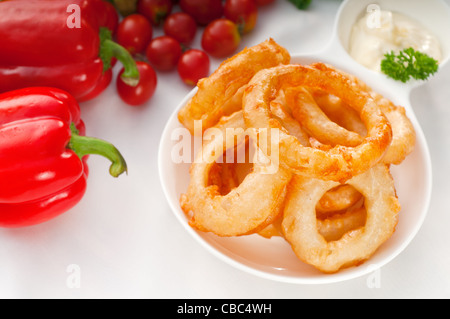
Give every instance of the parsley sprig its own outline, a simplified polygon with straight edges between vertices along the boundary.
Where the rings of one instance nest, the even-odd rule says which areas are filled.
[[[438,68],[438,61],[424,53],[417,51],[412,48],[408,48],[401,51],[397,54],[392,51],[385,54],[385,58],[381,62],[381,71],[393,79],[401,81],[405,83],[411,79],[411,78],[419,80],[426,80],[428,77],[437,72]]]

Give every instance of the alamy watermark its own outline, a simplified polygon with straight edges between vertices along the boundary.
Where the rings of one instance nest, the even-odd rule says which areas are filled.
[[[66,267],[66,272],[70,274],[66,277],[66,286],[71,289],[76,288],[81,288],[81,269],[79,265],[75,264],[71,264]]]
[[[272,174],[277,172],[279,167],[279,160],[280,130],[277,128],[267,128],[257,129],[237,127],[231,127],[224,129],[213,127],[206,129],[203,133],[201,121],[194,121],[194,132],[200,132],[198,137],[193,139],[190,131],[183,127],[177,128],[172,131],[171,138],[174,143],[171,150],[171,158],[172,162],[177,164],[184,163],[250,163],[258,165],[262,174]],[[246,147],[246,143],[249,143],[251,147]]]
[[[81,9],[79,5],[75,4],[69,4],[67,7],[66,13],[72,13],[67,17],[66,22],[67,27],[71,29],[77,28],[81,28]]]
[[[368,288],[372,289],[376,289],[381,288],[381,268],[377,267],[376,266],[376,265],[368,265],[369,269],[373,269],[373,270],[368,276],[366,279],[366,284]]]
[[[381,28],[381,9],[379,5],[375,4],[369,4],[366,9],[367,14],[366,23],[367,27],[370,29]]]

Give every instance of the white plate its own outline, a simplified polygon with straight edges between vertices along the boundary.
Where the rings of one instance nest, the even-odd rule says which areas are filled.
[[[159,170],[162,186],[172,211],[187,231],[205,248],[220,259],[237,268],[261,277],[283,282],[306,284],[315,284],[336,282],[350,279],[365,275],[384,265],[400,254],[416,235],[426,216],[430,200],[432,180],[431,163],[427,143],[410,104],[410,93],[413,88],[421,84],[421,82],[412,82],[407,85],[390,80],[383,75],[369,70],[356,63],[347,53],[345,49],[345,32],[349,32],[348,25],[355,21],[370,1],[349,0],[343,2],[336,20],[335,33],[331,42],[324,50],[316,53],[292,56],[292,63],[326,62],[357,76],[375,90],[399,105],[403,105],[416,130],[417,138],[415,149],[401,165],[391,167],[400,203],[402,207],[396,232],[375,254],[372,258],[361,266],[345,269],[335,274],[324,274],[300,261],[293,252],[289,244],[282,238],[267,239],[258,235],[254,235],[232,238],[222,238],[210,233],[199,232],[191,228],[179,204],[180,195],[186,191],[189,180],[189,163],[178,164],[173,161],[172,152],[179,143],[179,136],[171,135],[182,127],[177,118],[178,111],[195,93],[195,88],[181,101],[169,120],[162,134],[159,152]],[[443,3],[439,1],[399,1],[381,1],[379,6],[417,16],[423,9],[420,4],[428,9],[431,3],[436,11]],[[447,42],[444,46],[445,63],[448,59],[450,46]],[[439,10],[437,16],[448,17],[448,11]]]

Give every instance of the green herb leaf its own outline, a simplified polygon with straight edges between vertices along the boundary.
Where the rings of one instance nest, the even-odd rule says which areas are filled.
[[[438,61],[427,55],[412,48],[407,48],[396,54],[392,51],[385,54],[385,58],[381,62],[381,71],[391,78],[405,83],[411,79],[424,80],[428,79],[430,76],[438,71]]]
[[[287,0],[290,2],[294,4],[298,9],[302,10],[306,10],[309,6],[311,4],[312,0]]]

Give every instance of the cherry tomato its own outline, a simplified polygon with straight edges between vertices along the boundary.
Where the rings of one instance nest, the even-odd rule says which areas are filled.
[[[209,76],[210,65],[210,61],[208,55],[204,51],[196,49],[189,49],[183,53],[179,60],[177,68],[180,78],[187,84],[192,86],[196,85],[199,79]]]
[[[124,18],[119,24],[117,31],[117,42],[128,50],[133,55],[144,51],[151,39],[153,34],[153,29],[151,23],[143,15],[139,14],[133,14]]]
[[[255,0],[226,0],[224,7],[224,16],[238,25],[239,29],[244,34],[249,32],[254,29],[257,21],[258,11],[257,6]]]
[[[181,9],[185,12],[189,14],[195,19],[198,24],[203,26],[218,18],[222,17],[223,13],[223,7],[222,0],[180,0],[179,4]]]
[[[126,103],[130,105],[135,106],[141,105],[148,101],[153,95],[156,89],[157,85],[157,77],[156,73],[152,67],[148,63],[141,61],[137,61],[136,64],[140,74],[140,77],[138,85],[134,87],[128,85],[123,82],[120,77],[124,71],[123,67],[119,73],[117,78],[116,85],[117,91],[121,99]]]
[[[171,13],[173,6],[172,0],[139,0],[137,4],[137,12],[143,15],[152,22],[153,25],[160,25],[169,14]]]
[[[230,20],[223,18],[217,19],[212,22],[208,24],[203,33],[201,41],[202,48],[208,53],[213,56],[219,58],[226,57],[230,55],[235,52],[241,41],[241,37],[236,24]]]
[[[164,35],[155,38],[151,41],[146,50],[146,56],[151,65],[155,68],[161,71],[167,71],[175,69],[182,52],[181,46],[179,42],[171,36]]]
[[[171,36],[179,41],[182,45],[189,45],[193,40],[196,34],[197,30],[197,24],[194,18],[188,14],[184,12],[179,12],[171,14],[167,17],[164,23],[163,28],[165,34]]]

